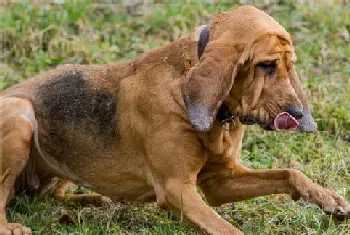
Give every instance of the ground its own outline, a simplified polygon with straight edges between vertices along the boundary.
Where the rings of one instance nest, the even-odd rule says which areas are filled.
[[[237,8],[237,4],[220,3],[216,5],[182,0],[177,4],[162,4],[152,5],[144,16],[136,14],[116,4],[93,4],[89,1],[82,0],[75,3],[62,5],[25,3],[0,3],[0,28],[1,42],[0,65],[0,89],[5,89],[11,85],[57,65],[67,63],[112,63],[131,58],[147,50],[158,47],[177,38],[183,33],[200,24],[206,24],[216,10],[225,10]],[[264,132],[257,127],[249,127],[244,142],[242,157],[245,165],[255,168],[266,168],[289,167],[300,170],[319,184],[335,190],[350,201],[350,78],[350,5],[309,5],[289,3],[281,5],[258,5],[278,20],[291,34],[296,47],[298,72],[307,91],[315,119],[319,126],[319,133],[313,134]],[[58,202],[49,196],[32,198],[21,196],[13,200],[8,209],[8,220],[20,222],[33,229],[34,234],[82,234],[86,235],[111,234],[201,234],[168,213],[157,208],[155,204],[140,205],[129,203],[123,203],[98,207]],[[289,196],[280,195],[259,198],[216,208],[217,212],[247,234],[324,234],[341,235],[350,234],[350,222],[340,223],[334,221],[314,206],[301,202],[293,202]]]

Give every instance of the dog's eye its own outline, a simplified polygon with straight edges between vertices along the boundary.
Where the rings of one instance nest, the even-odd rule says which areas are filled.
[[[263,62],[258,64],[257,66],[261,68],[263,70],[269,75],[273,75],[275,73],[276,69],[276,62],[274,61],[272,62]]]

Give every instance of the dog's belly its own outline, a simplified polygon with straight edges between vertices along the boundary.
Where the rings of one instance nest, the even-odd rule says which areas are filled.
[[[70,155],[57,156],[56,154],[52,155],[49,153],[60,153],[65,146],[51,145],[49,149],[42,148],[40,155],[35,157],[41,161],[39,170],[48,174],[71,180],[77,184],[86,187],[111,198],[141,201],[151,201],[155,199],[155,195],[153,187],[153,179],[151,171],[141,155],[138,157],[136,152],[130,157],[130,153],[126,154],[122,154],[113,148],[100,149],[98,145],[93,143],[88,140],[83,140],[87,142],[85,150],[79,146],[71,146]]]

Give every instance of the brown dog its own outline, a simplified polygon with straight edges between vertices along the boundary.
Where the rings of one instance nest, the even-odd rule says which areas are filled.
[[[267,170],[252,170],[240,165],[240,154],[245,124],[258,124],[265,129],[289,129],[297,127],[302,131],[316,131],[316,126],[308,110],[306,99],[294,67],[295,53],[289,34],[271,17],[251,6],[244,6],[234,11],[217,13],[209,25],[199,27],[191,34],[159,49],[151,51],[129,61],[111,65],[66,65],[37,76],[12,87],[2,94],[0,99],[1,135],[0,234],[31,234],[30,229],[18,224],[8,223],[5,214],[6,203],[13,193],[23,190],[39,190],[54,177],[60,177],[90,188],[107,197],[141,201],[156,201],[161,207],[182,215],[191,223],[209,234],[243,234],[239,230],[223,219],[197,194],[197,185],[202,189],[210,205],[216,206],[263,195],[284,193],[291,194],[295,199],[302,198],[321,207],[324,211],[342,219],[349,218],[350,206],[340,195],[313,183],[299,171],[289,169]]]

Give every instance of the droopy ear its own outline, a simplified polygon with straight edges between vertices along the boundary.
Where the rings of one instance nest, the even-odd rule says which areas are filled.
[[[216,40],[208,44],[202,58],[198,64],[191,69],[187,75],[188,82],[183,86],[183,95],[187,113],[189,120],[194,128],[199,132],[205,132],[209,131],[219,108],[231,89],[240,66],[244,61],[242,63],[239,61],[244,47],[234,43],[222,40]]]
[[[317,131],[317,124],[314,120],[309,109],[306,96],[303,90],[302,85],[299,78],[297,74],[294,65],[290,70],[289,75],[292,87],[293,87],[296,93],[298,98],[301,102],[303,106],[303,117],[299,120],[299,124],[298,129],[303,132],[313,132]]]

